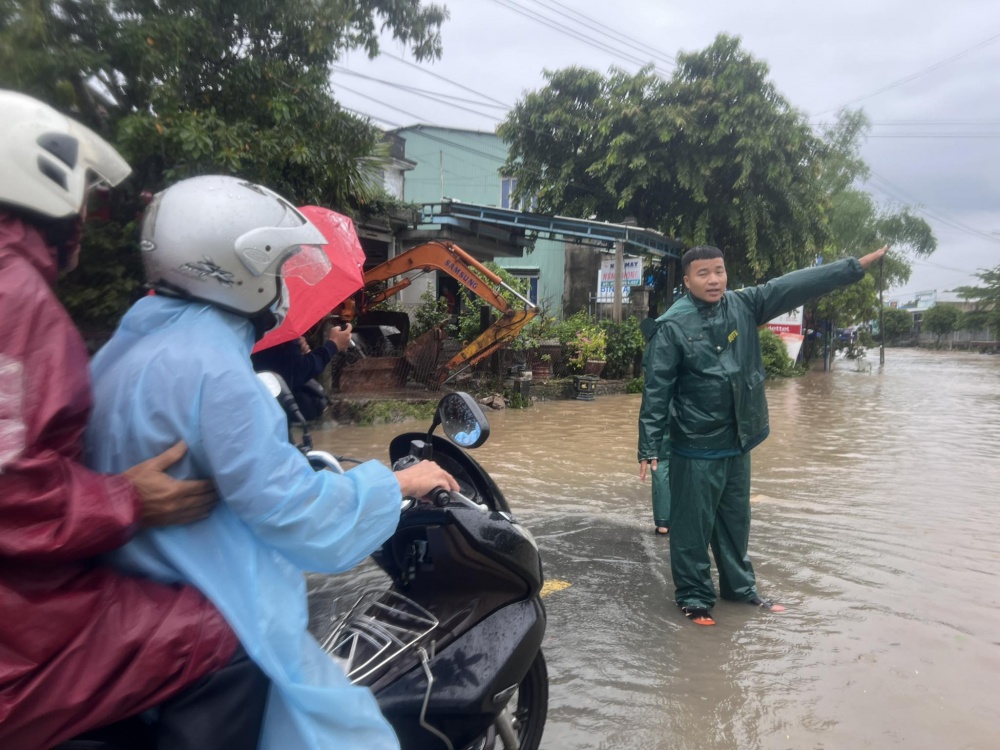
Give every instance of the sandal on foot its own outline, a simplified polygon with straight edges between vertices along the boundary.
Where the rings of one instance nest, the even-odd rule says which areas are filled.
[[[669,527],[665,525],[658,525],[654,527],[654,532],[656,535],[665,536],[669,533]]]
[[[707,626],[711,626],[716,624],[708,609],[696,607],[680,607],[685,616],[697,625]]]
[[[755,597],[747,601],[747,603],[758,608],[777,613],[780,612],[784,612],[786,608],[782,605],[769,600],[765,600]]]

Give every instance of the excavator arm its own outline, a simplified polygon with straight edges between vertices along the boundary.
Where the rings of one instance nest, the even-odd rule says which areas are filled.
[[[452,243],[432,241],[416,246],[366,272],[363,308],[368,309],[394,295],[411,284],[410,279],[405,279],[380,291],[368,295],[367,290],[374,285],[411,271],[428,272],[434,270],[446,273],[454,278],[468,290],[498,311],[500,317],[437,371],[437,382],[445,381],[456,368],[472,365],[506,345],[538,314],[538,308],[460,247]],[[503,288],[515,295],[523,304],[523,309],[512,308],[499,292]]]

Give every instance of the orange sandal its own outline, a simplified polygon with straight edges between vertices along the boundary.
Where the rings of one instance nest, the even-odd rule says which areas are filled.
[[[685,616],[697,625],[708,626],[716,625],[716,621],[712,618],[709,610],[704,608],[694,607],[680,607]]]

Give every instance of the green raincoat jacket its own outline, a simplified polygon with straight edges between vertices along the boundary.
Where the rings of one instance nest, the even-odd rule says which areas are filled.
[[[746,453],[765,439],[770,431],[764,388],[765,373],[761,355],[758,328],[775,317],[799,306],[811,299],[860,280],[865,273],[857,259],[849,258],[827,265],[795,271],[758,286],[728,292],[716,303],[707,303],[688,294],[657,319],[657,328],[646,350],[646,378],[639,420],[638,460],[656,459],[665,431],[669,430],[670,451],[690,458],[721,458]]]

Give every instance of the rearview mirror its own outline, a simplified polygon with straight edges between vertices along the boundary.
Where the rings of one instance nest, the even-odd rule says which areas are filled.
[[[469,394],[462,392],[454,392],[443,397],[438,406],[436,418],[442,425],[444,431],[451,440],[463,448],[476,448],[485,443],[489,436],[490,429],[489,424],[482,409]]]

